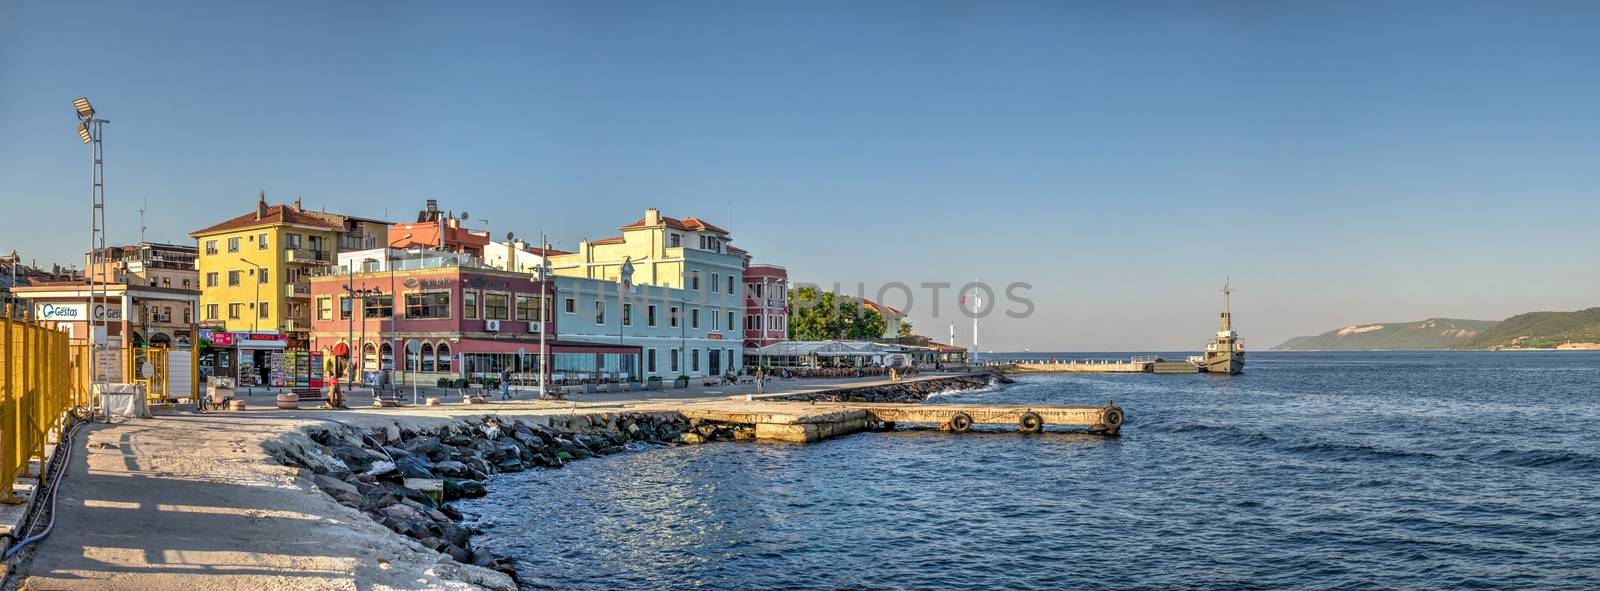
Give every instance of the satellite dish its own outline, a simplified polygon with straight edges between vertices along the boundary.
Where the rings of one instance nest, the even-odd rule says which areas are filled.
[[[514,238],[514,233],[509,231],[506,234],[506,239],[508,242],[513,240]]]
[[[467,211],[463,211],[460,217],[460,219],[464,221],[468,219],[469,219],[469,214]]]

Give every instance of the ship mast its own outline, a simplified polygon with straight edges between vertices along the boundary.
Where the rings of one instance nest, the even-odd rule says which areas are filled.
[[[1225,285],[1222,291],[1224,298],[1224,310],[1221,316],[1221,331],[1226,332],[1231,331],[1231,315],[1229,301],[1229,297],[1231,293],[1231,277],[1225,280]]]

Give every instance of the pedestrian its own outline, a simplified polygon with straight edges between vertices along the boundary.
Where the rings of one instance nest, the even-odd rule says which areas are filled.
[[[511,372],[509,366],[502,369],[500,377],[501,393],[501,400],[510,400],[510,384]]]
[[[755,373],[757,389],[757,393],[764,393],[764,368],[758,368]]]

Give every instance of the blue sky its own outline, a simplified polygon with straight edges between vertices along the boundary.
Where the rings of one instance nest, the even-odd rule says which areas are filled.
[[[1600,8],[1588,3],[1175,2],[1171,3],[807,2],[334,3],[16,2],[0,2],[0,206],[0,248],[43,262],[79,262],[87,239],[88,151],[76,138],[70,100],[87,94],[105,118],[112,242],[136,241],[138,199],[149,196],[148,238],[180,242],[192,230],[247,210],[261,189],[273,200],[403,220],[428,197],[487,221],[495,234],[546,232],[561,245],[607,236],[651,206],[724,225],[761,260],[787,266],[796,281],[876,287],[886,282],[1029,282],[1036,310],[1029,319],[993,318],[984,329],[985,348],[1092,350],[1194,349],[1214,328],[1220,283],[1233,276],[1237,326],[1256,348],[1347,324],[1440,316],[1494,319],[1525,311],[1600,306],[1595,190],[1600,181],[1600,48],[1592,29]],[[922,332],[942,337],[959,317],[934,319],[922,291],[911,316]]]

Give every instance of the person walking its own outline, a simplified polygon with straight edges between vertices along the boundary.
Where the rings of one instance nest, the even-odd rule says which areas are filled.
[[[500,379],[501,383],[501,400],[510,400],[510,385],[511,371],[509,367],[502,368]]]

